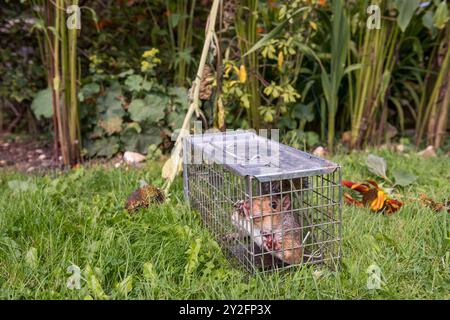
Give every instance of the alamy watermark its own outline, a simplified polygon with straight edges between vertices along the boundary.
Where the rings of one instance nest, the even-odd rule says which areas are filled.
[[[367,272],[368,278],[367,276],[367,281],[366,286],[367,284],[367,289],[372,290],[380,290],[383,283],[382,280],[382,276],[381,269],[378,265],[374,264],[372,264],[372,265],[368,267]]]
[[[381,10],[379,6],[377,5],[370,5],[367,9],[367,13],[370,15],[367,21],[367,28],[370,30],[378,29],[377,30],[381,29]]]
[[[219,164],[236,165],[260,165],[274,167],[278,167],[280,163],[280,154],[279,133],[279,129],[261,129],[257,132],[254,130],[228,130],[224,133],[214,129],[207,130],[202,134],[202,123],[198,121],[194,123],[194,133],[191,137],[188,131],[184,132],[179,130],[176,135],[171,136],[174,142],[180,134],[184,139],[188,139],[188,143],[184,145],[185,151],[184,160],[186,164],[202,164],[205,160],[212,159]]]
[[[66,22],[67,28],[70,30],[75,30],[73,29],[80,30],[81,28],[81,8],[77,5],[71,5],[66,8],[66,12],[69,16]],[[367,9],[367,14],[369,14],[367,21],[367,28],[371,30],[377,29],[377,30],[381,29],[381,9],[379,5],[370,5]]]
[[[66,8],[66,12],[69,16],[66,22],[67,28],[70,30],[80,30],[81,28],[81,10],[79,6],[77,5],[71,5]]]

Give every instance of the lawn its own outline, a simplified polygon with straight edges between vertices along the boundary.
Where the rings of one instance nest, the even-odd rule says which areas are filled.
[[[86,298],[175,299],[443,299],[450,299],[449,268],[450,262],[448,222],[449,214],[443,211],[437,213],[416,201],[408,200],[402,210],[389,217],[372,213],[365,209],[345,206],[343,212],[343,261],[341,269],[337,272],[325,268],[303,267],[290,272],[261,276],[251,276],[231,265],[209,232],[203,228],[198,213],[190,210],[183,200],[181,179],[175,185],[170,201],[160,206],[141,210],[131,216],[122,208],[126,198],[138,186],[141,179],[160,185],[160,164],[149,164],[144,169],[106,168],[99,166],[78,169],[64,174],[52,173],[45,176],[32,176],[11,172],[0,172],[0,299],[82,299]],[[376,151],[388,161],[388,168],[401,168],[414,173],[419,178],[414,184],[398,191],[403,196],[413,198],[423,194],[440,201],[450,196],[450,159],[442,156],[426,160],[415,154],[394,154],[387,151]],[[371,176],[364,163],[366,153],[353,153],[334,157],[343,166],[344,178],[361,181]],[[367,269],[375,263],[382,271],[383,283],[380,290],[368,290],[367,285]],[[80,274],[80,289],[70,290],[67,285],[70,276],[73,281]],[[75,272],[67,273],[70,265]],[[78,274],[76,265],[82,270]]]

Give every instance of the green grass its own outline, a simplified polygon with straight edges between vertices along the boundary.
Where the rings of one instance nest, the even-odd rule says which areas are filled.
[[[198,213],[188,210],[182,199],[181,180],[177,181],[171,200],[162,206],[140,211],[131,217],[123,209],[124,200],[139,184],[140,179],[159,184],[159,166],[153,165],[139,170],[92,168],[41,177],[12,173],[0,172],[0,299],[82,299],[88,296],[98,298],[105,294],[110,298],[153,299],[363,299],[450,299],[449,266],[450,262],[448,220],[449,214],[445,212],[436,213],[415,202],[408,202],[401,211],[390,217],[374,214],[366,210],[345,206],[343,214],[343,262],[341,270],[336,272],[323,268],[320,277],[313,267],[298,268],[294,271],[264,276],[250,276],[231,265],[207,230],[202,227]],[[401,168],[411,171],[419,177],[416,183],[399,192],[412,197],[424,193],[440,201],[450,195],[450,160],[444,156],[424,161],[417,155],[396,155],[381,151],[390,168]],[[370,176],[364,164],[365,154],[357,153],[348,156],[339,156],[334,159],[343,164],[344,178],[362,180]],[[381,290],[367,290],[367,267],[373,264],[379,265],[383,274],[384,285]],[[69,275],[66,270],[72,264],[79,266],[83,272],[80,290],[69,290],[66,286]],[[37,187],[22,191],[13,191],[7,183],[15,180],[26,181]],[[127,278],[133,280],[127,291],[116,285]]]

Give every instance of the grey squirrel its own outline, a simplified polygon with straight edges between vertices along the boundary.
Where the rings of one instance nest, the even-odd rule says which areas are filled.
[[[300,232],[300,223],[296,220],[294,215],[291,211],[291,201],[289,196],[282,197],[278,196],[257,196],[252,198],[251,205],[249,199],[238,201],[235,205],[235,211],[232,216],[232,222],[238,228],[240,232],[244,232],[248,235],[252,235],[255,242],[262,250],[270,253],[279,259],[289,264],[299,264],[302,260],[302,246]]]

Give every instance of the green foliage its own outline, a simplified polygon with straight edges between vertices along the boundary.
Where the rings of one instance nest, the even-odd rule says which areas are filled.
[[[44,118],[51,118],[53,115],[52,95],[52,91],[49,87],[47,89],[39,91],[35,96],[32,102],[31,107],[31,108],[37,119]]]
[[[366,164],[369,170],[370,171],[377,176],[382,178],[387,179],[387,165],[385,159],[381,157],[376,156],[372,154],[369,154],[366,160]]]
[[[404,169],[400,168],[395,168],[397,169],[392,170],[392,175],[394,179],[393,183],[387,176],[387,165],[386,160],[382,157],[377,156],[369,153],[366,160],[366,164],[370,172],[379,177],[390,183],[393,187],[398,186],[405,187],[415,182],[418,178],[418,177]]]
[[[448,299],[448,216],[447,212],[435,212],[415,201],[405,201],[404,207],[391,217],[370,214],[366,209],[343,206],[342,250],[345,254],[338,272],[321,266],[294,268],[288,272],[252,276],[234,265],[203,225],[199,213],[191,210],[181,201],[183,192],[181,179],[176,181],[171,199],[161,206],[142,209],[132,216],[123,211],[124,199],[139,186],[139,180],[156,181],[160,175],[160,167],[154,163],[141,170],[109,169],[99,166],[68,171],[61,174],[31,177],[31,182],[37,186],[36,191],[15,192],[6,186],[10,180],[22,181],[29,178],[20,174],[0,171],[0,262],[0,299],[7,299],[281,299]],[[376,155],[382,157],[394,168],[401,168],[418,176],[417,183],[397,191],[405,198],[418,198],[422,192],[436,201],[443,201],[450,192],[448,180],[450,162],[443,156],[426,160],[414,153],[400,155],[375,149]],[[362,160],[368,154],[356,152],[349,154],[338,154],[332,160],[343,164],[343,177],[357,181],[366,180],[368,172]],[[374,264],[380,267],[385,280],[381,290],[367,290],[367,268]]]
[[[95,55],[91,57],[91,73],[90,82],[86,82],[81,88],[79,96],[83,109],[83,122],[89,123],[83,130],[88,138],[85,140],[86,152],[89,157],[99,156],[106,157],[111,157],[120,151],[134,151],[146,154],[150,145],[160,145],[163,139],[169,139],[170,134],[179,128],[183,116],[187,108],[187,89],[180,87],[165,87],[161,84],[156,76],[155,69],[161,61],[157,58],[158,50],[152,49],[143,53],[140,66],[124,65],[125,70],[116,74],[107,74],[107,63],[102,56]]]
[[[420,0],[395,0],[395,4],[399,12],[397,19],[397,22],[401,30],[405,33],[406,29],[410,23],[413,16],[416,12],[416,11],[419,7],[420,3]]]

